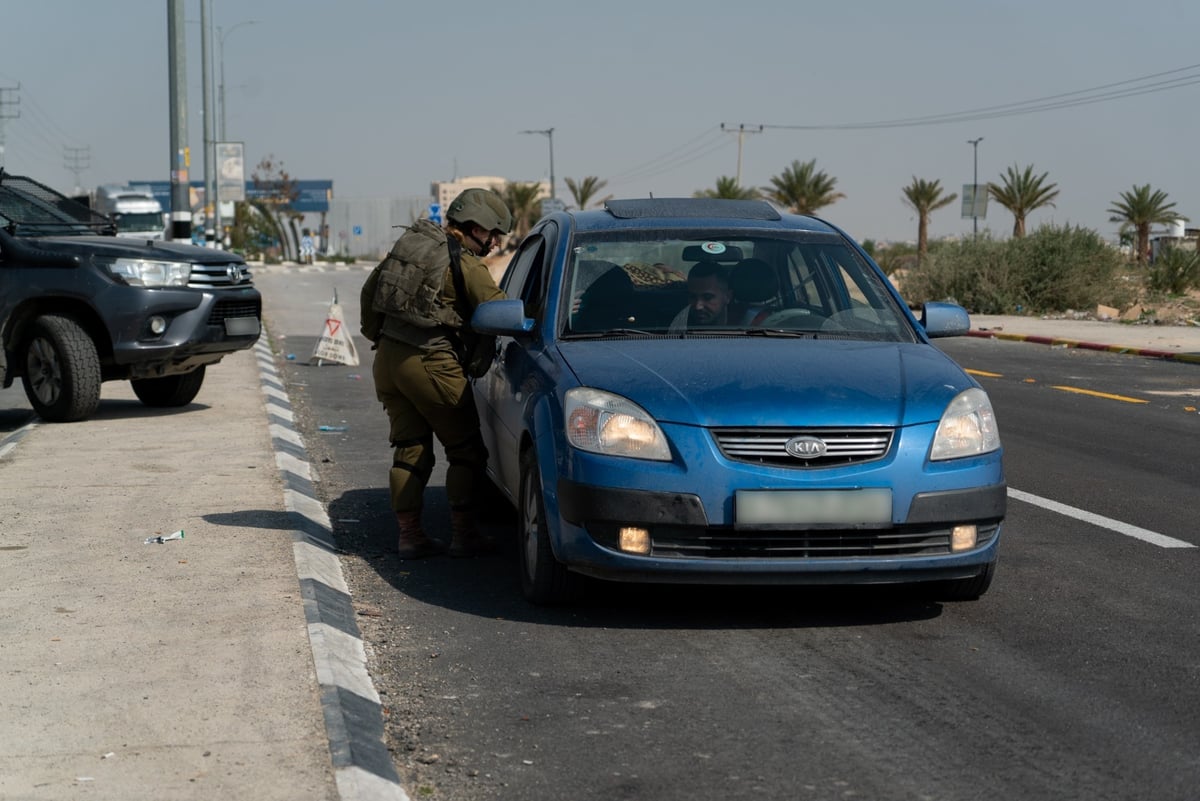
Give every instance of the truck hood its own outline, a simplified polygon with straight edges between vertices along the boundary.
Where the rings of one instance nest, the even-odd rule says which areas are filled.
[[[950,399],[975,384],[959,366],[933,345],[824,340],[746,338],[667,339],[559,342],[560,353],[582,385],[608,390],[634,401],[660,422],[705,426],[761,427],[766,426],[899,426],[938,421]]]
[[[21,237],[24,242],[41,250],[78,256],[82,259],[90,255],[113,258],[135,258],[148,260],[177,261],[205,264],[225,264],[244,261],[241,257],[229,251],[199,247],[195,245],[143,238],[99,236],[46,236],[42,237]]]

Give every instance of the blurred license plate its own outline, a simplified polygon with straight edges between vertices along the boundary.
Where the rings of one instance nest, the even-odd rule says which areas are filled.
[[[735,492],[735,512],[737,525],[868,524],[876,525],[890,522],[892,513],[892,492],[887,487],[838,490],[744,490]]]
[[[260,333],[260,327],[258,318],[254,317],[233,317],[224,319],[226,334],[234,336],[253,335]]]

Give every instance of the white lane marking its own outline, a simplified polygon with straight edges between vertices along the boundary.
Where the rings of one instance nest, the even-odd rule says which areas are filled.
[[[1126,523],[1108,518],[1067,505],[1009,487],[1008,492],[1009,497],[1125,535],[1165,548],[1196,548],[1193,544]]]

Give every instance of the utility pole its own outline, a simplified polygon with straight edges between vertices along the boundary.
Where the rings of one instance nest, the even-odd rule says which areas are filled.
[[[171,241],[191,242],[191,211],[189,195],[189,183],[190,153],[187,144],[186,83],[186,49],[184,0],[168,0],[168,67],[170,130]]]
[[[11,114],[6,112],[6,106],[18,106],[20,100],[18,96],[16,99],[6,99],[4,92],[13,93],[20,90],[20,83],[15,87],[0,87],[0,167],[5,166],[5,146],[4,123],[5,119],[15,119],[20,117],[19,109],[14,109]]]
[[[83,170],[90,167],[90,147],[76,147],[64,146],[64,158],[66,169],[75,175],[75,195],[82,194],[80,174]]]
[[[539,134],[547,136],[549,143],[549,153],[550,159],[549,163],[550,169],[550,198],[556,198],[556,194],[553,155],[553,133],[555,129],[551,128],[542,130],[525,130],[518,132],[522,134]]]
[[[764,126],[759,124],[757,130],[747,129],[746,124],[740,124],[735,132],[731,129],[727,130],[725,123],[721,123],[721,130],[730,133],[737,133],[738,137],[738,145],[737,168],[735,182],[737,186],[741,187],[742,163],[743,141],[746,134],[762,133]]]
[[[983,136],[966,142],[974,147],[974,163],[972,193],[972,209],[973,229],[974,235],[977,239],[978,229],[978,218],[977,214],[978,204],[978,145],[983,140]]]

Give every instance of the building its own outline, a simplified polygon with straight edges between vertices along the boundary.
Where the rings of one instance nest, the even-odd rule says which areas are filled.
[[[458,194],[469,188],[478,188],[489,189],[502,193],[509,182],[506,178],[490,176],[470,176],[431,184],[431,194],[435,202],[443,212]],[[550,185],[548,181],[541,181],[537,183],[539,188],[538,199],[550,197]]]

